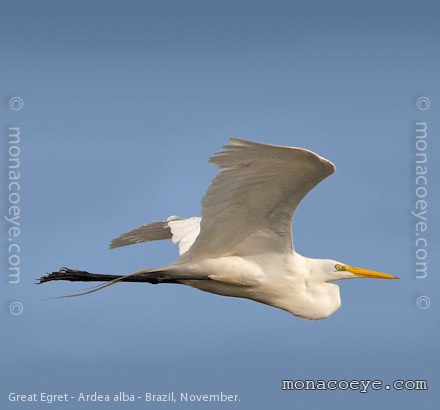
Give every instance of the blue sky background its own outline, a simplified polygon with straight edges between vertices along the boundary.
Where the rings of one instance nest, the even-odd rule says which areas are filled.
[[[2,156],[2,216],[7,212],[7,126],[21,126],[21,284],[7,284],[8,224],[2,221],[1,408],[36,408],[41,405],[13,405],[6,400],[9,392],[101,393],[186,391],[196,393],[230,392],[240,394],[241,402],[228,407],[240,409],[295,408],[434,408],[439,399],[439,258],[438,254],[439,152],[439,6],[433,1],[222,1],[75,1],[1,1]],[[109,240],[137,226],[175,214],[190,216],[200,214],[200,200],[217,170],[206,159],[232,136],[309,149],[335,162],[338,171],[311,193],[297,212],[294,227],[295,250],[306,256],[328,258],[399,275],[400,281],[357,280],[340,282],[343,307],[326,321],[307,321],[251,301],[220,297],[184,287],[121,284],[83,298],[46,300],[84,287],[80,284],[54,283],[36,287],[34,279],[63,265],[92,272],[128,273],[143,267],[167,264],[175,259],[178,251],[169,241],[108,250]],[[415,280],[414,191],[415,121],[428,121],[429,183],[428,278]],[[389,384],[395,379],[428,379],[429,392],[281,392],[283,379],[380,379]],[[24,314],[12,317],[8,307],[13,300],[23,302]],[[415,100],[422,95],[431,98],[430,110],[418,111]],[[7,103],[13,95],[23,98],[23,110],[11,111]],[[419,295],[430,296],[431,308],[420,311],[415,302]],[[126,408],[145,408],[141,401]],[[62,408],[78,408],[73,401]]]

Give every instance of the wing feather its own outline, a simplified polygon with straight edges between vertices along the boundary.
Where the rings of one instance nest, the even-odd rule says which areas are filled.
[[[183,218],[175,216],[171,216],[165,221],[157,221],[140,227],[121,235],[110,243],[110,248],[115,248],[149,241],[171,239],[174,244],[178,244],[179,248],[179,254],[181,255],[186,252],[191,247],[199,233],[200,227],[200,217]]]
[[[112,240],[109,246],[111,248],[115,248],[129,245],[139,243],[157,240],[171,239],[172,237],[171,229],[168,225],[168,221],[157,221],[140,227],[120,235],[119,237]]]
[[[202,201],[202,216],[199,235],[187,254],[192,259],[236,255],[247,255],[255,253],[280,252],[293,252],[291,224],[294,212],[302,200],[312,188],[336,170],[333,163],[306,149],[270,145],[243,140],[231,137],[229,144],[220,152],[211,157],[209,161],[217,165],[222,170],[213,181]]]

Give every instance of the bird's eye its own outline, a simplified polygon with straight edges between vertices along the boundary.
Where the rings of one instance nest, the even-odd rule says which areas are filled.
[[[338,264],[337,265],[336,263],[335,268],[337,271],[342,271],[343,269],[342,265]]]

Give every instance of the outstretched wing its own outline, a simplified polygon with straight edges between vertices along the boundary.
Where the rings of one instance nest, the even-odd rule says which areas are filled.
[[[200,231],[200,217],[193,217],[186,219],[177,216],[173,216],[164,221],[158,221],[145,225],[123,234],[111,241],[110,248],[115,248],[133,244],[157,240],[172,239],[173,243],[179,245],[179,254],[181,255],[186,252],[191,247]]]
[[[247,255],[263,253],[285,253],[293,251],[292,236],[292,217],[297,207],[310,190],[336,170],[332,163],[312,152],[304,149],[269,145],[232,138],[223,150],[209,159],[223,170],[216,176],[202,201],[202,217],[200,227],[200,233],[186,255],[193,260],[206,257],[217,257],[235,255]]]
[[[192,217],[187,219],[171,220],[168,222],[172,235],[172,240],[174,244],[178,244],[179,248],[179,254],[181,255],[187,252],[193,244],[199,234],[200,230],[201,217]]]
[[[168,221],[157,221],[140,227],[120,235],[119,237],[112,240],[109,246],[111,248],[115,248],[129,245],[139,243],[157,240],[171,239],[172,235],[171,230],[168,224]]]

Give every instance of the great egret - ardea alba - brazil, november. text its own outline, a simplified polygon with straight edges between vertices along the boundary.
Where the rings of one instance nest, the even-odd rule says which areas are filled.
[[[142,269],[129,275],[103,275],[64,268],[40,278],[40,283],[56,280],[85,281],[106,281],[79,296],[91,293],[121,281],[157,283],[174,283],[186,285],[205,291],[222,295],[249,299],[282,309],[302,318],[313,319],[327,318],[341,306],[339,288],[334,282],[341,279],[358,278],[397,279],[393,275],[351,266],[338,261],[303,257],[294,251],[292,240],[292,219],[296,209],[303,199],[316,185],[335,171],[335,166],[329,161],[306,149],[262,144],[232,137],[222,151],[214,155],[209,159],[222,170],[214,179],[203,199],[201,217],[184,218],[172,216],[166,220],[147,224],[122,235],[112,241],[109,247],[114,248],[148,241],[170,239],[179,246],[180,257],[174,263],[163,267]]]

